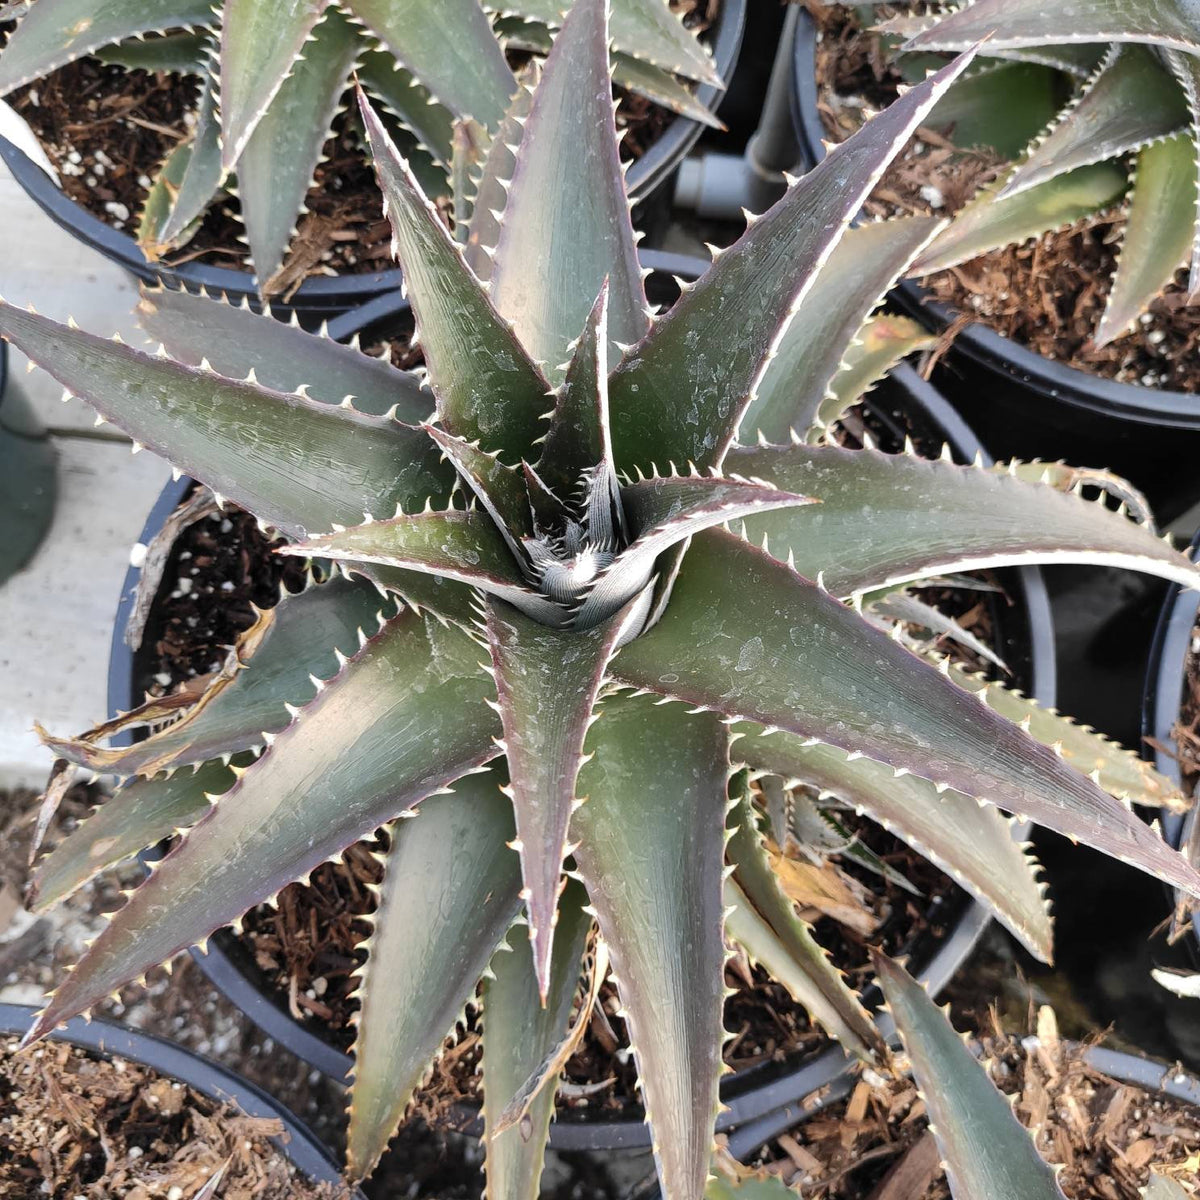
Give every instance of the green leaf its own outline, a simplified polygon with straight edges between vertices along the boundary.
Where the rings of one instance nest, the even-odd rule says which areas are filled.
[[[104,46],[131,38],[139,34],[177,28],[191,28],[208,26],[213,20],[210,0],[39,0],[20,21],[0,55],[0,95],[4,95]]]
[[[1190,256],[1188,288],[1189,301],[1194,302],[1200,292],[1200,60],[1195,53],[1183,53],[1167,50],[1165,56],[1172,70],[1182,85],[1190,115],[1190,135],[1196,157],[1193,187],[1189,193],[1196,202],[1196,224]]]
[[[487,635],[498,696],[514,811],[536,981],[544,1004],[550,986],[555,917],[562,880],[568,826],[576,799],[576,779],[583,760],[584,741],[607,664],[626,623],[621,614],[580,633],[549,628],[506,605],[490,602],[487,611]]]
[[[721,1174],[714,1174],[710,1179],[704,1194],[706,1200],[795,1200],[797,1193],[786,1186],[778,1176],[749,1176],[736,1180],[732,1180]]]
[[[269,744],[269,748],[184,837],[113,917],[54,995],[26,1038],[36,1040],[70,1017],[91,1008],[107,994],[275,896],[284,887],[496,754],[493,738],[500,731],[486,704],[492,686],[478,666],[478,646],[462,632],[405,612],[388,623]]]
[[[615,49],[673,73],[720,86],[723,82],[706,50],[670,10],[664,0],[613,0],[611,7],[611,38]],[[556,26],[562,24],[571,4],[565,0],[488,0],[487,7],[505,16],[512,15],[545,25]]]
[[[558,1079],[549,1080],[533,1100],[525,1117],[515,1126],[496,1133],[495,1125],[510,1101],[556,1050],[569,1023],[591,922],[583,910],[588,897],[580,884],[570,881],[559,903],[548,1002],[543,1008],[538,993],[530,944],[519,926],[512,931],[512,951],[502,950],[491,961],[492,976],[483,985],[483,1098],[486,1200],[536,1200]]]
[[[890,622],[900,622],[916,626],[924,633],[940,641],[944,639],[970,651],[981,659],[1007,673],[1008,667],[995,651],[962,624],[939,609],[902,590],[889,590],[869,600],[869,611],[872,616],[880,616]]]
[[[912,1065],[913,1073],[929,1111],[930,1126],[936,1137],[955,1200],[1064,1200],[1053,1171],[1039,1156],[1032,1137],[1020,1124],[1007,1101],[922,986],[891,960],[875,951],[873,965]]]
[[[860,810],[936,864],[992,912],[1041,962],[1053,959],[1053,927],[1032,860],[1012,836],[1010,822],[995,807],[979,804],[972,796],[950,791],[939,793],[933,784],[913,774],[896,777],[892,768],[867,758],[851,758],[842,750],[823,743],[808,744],[806,739],[785,731],[769,732],[746,723],[734,727],[733,755],[736,761],[801,782]]]
[[[1188,1194],[1175,1179],[1152,1170],[1149,1182],[1143,1193],[1144,1200],[1189,1200]]]
[[[454,478],[423,431],[397,421],[266,389],[252,382],[240,383],[133,350],[123,344],[67,327],[0,302],[0,334],[15,344],[70,392],[80,397],[137,442],[169,459],[175,466],[292,537],[360,520],[364,512],[392,512],[398,504],[409,509],[448,499]]]
[[[480,440],[485,449],[499,451],[515,461],[526,456],[544,427],[541,418],[546,410],[548,385],[467,265],[460,247],[455,243],[372,110],[360,95],[360,104],[406,283],[441,420],[448,432],[469,441]]]
[[[613,439],[619,470],[656,472],[692,462],[701,467],[720,465],[775,349],[854,215],[899,149],[970,60],[966,57],[909,91],[801,178],[773,208],[752,222],[742,240],[719,255],[708,270],[653,327],[645,339],[629,351],[609,381]]]
[[[1000,185],[986,187],[963,209],[914,262],[909,273],[913,278],[928,275],[971,259],[989,251],[1025,241],[1049,231],[1064,228],[1103,211],[1120,200],[1127,188],[1127,174],[1116,164],[1103,161],[1062,174],[1013,195],[1000,197]]]
[[[223,164],[228,171],[235,167],[253,132],[294,67],[316,25],[328,6],[330,0],[222,0],[220,44],[220,103]]]
[[[615,680],[834,745],[1030,818],[1193,893],[1200,893],[1200,875],[1152,831],[1089,779],[1070,768],[1047,749],[824,592],[757,549],[723,531],[710,530],[694,537],[664,614],[653,628],[623,648],[609,668]]]
[[[461,245],[465,245],[469,230],[469,222],[475,189],[473,178],[479,173],[491,139],[482,125],[470,118],[456,120],[453,127],[450,169],[451,194],[454,238]]]
[[[563,625],[568,617],[566,609],[530,589],[511,550],[492,518],[481,511],[439,510],[372,522],[282,547],[280,553],[305,557],[315,556],[356,563],[375,563],[459,581],[512,604],[546,624]]]
[[[154,258],[190,240],[204,213],[224,183],[225,172],[221,164],[220,131],[215,98],[210,88],[205,86],[197,110],[195,128],[191,140],[174,150],[150,190],[139,231],[139,242],[148,257]]]
[[[1188,107],[1181,86],[1153,49],[1139,45],[1114,45],[1100,72],[1005,181],[1001,195],[1010,196],[1079,167],[1119,157],[1187,127]]]
[[[27,904],[32,912],[44,912],[74,892],[95,875],[190,826],[208,812],[211,803],[207,796],[224,794],[235,780],[234,771],[219,760],[197,765],[195,769],[179,769],[165,776],[130,781],[107,799],[38,864],[31,878]],[[242,755],[234,765],[245,768],[253,756]]]
[[[418,142],[428,150],[441,165],[446,166],[450,164],[454,117],[448,109],[434,100],[431,93],[410,72],[406,70],[386,50],[368,50],[361,54],[357,75],[360,84],[416,135]]]
[[[783,561],[793,558],[798,572],[811,580],[820,578],[834,594],[842,596],[946,573],[997,566],[1042,563],[1093,563],[1143,571],[1196,588],[1200,573],[1188,560],[1146,528],[1101,505],[1007,473],[1005,469],[986,470],[916,457],[828,447],[793,446],[734,449],[727,458],[727,471],[764,480],[776,487],[820,498],[819,507],[754,516],[745,521],[746,537],[757,545],[767,538],[771,554]]]
[[[1098,68],[1108,49],[1104,43],[1054,43],[1050,42],[1005,49],[996,49],[989,43],[985,52],[990,56],[1011,61],[1034,63],[1052,68],[1079,79],[1086,79]],[[929,24],[929,18],[915,18],[925,23]],[[896,23],[904,18],[892,18]]]
[[[396,408],[395,417],[409,424],[418,424],[432,415],[432,396],[420,389],[415,375],[393,368],[386,358],[375,358],[325,337],[306,333],[297,326],[218,300],[166,288],[144,289],[137,310],[139,323],[150,338],[158,340],[174,360],[196,368],[205,357],[215,371],[231,379],[244,379],[252,368],[261,385],[278,393],[305,390],[312,399],[336,405],[349,397],[360,412],[381,416]]]
[[[750,443],[758,432],[769,442],[786,443],[792,428],[803,434],[812,424],[855,335],[883,296],[943,225],[938,218],[911,216],[849,228],[810,287],[759,380],[754,397],[740,421],[739,439]]]
[[[332,8],[314,30],[303,51],[245,143],[237,163],[238,194],[259,290],[271,291],[271,282],[281,267],[337,111],[359,47],[359,34],[337,10]]]
[[[636,342],[648,329],[647,309],[618,150],[610,90],[605,0],[578,0],[562,27],[548,58],[520,139],[492,268],[490,293],[500,314],[511,322],[522,344],[555,384],[561,382],[569,343],[579,335],[603,283],[608,279],[608,330],[615,362],[623,345]]]
[[[911,38],[904,50],[959,50],[972,46],[981,39],[988,38],[988,53],[1058,41],[1083,42],[1142,42],[1184,49],[1200,49],[1200,20],[1192,0],[1156,0],[1152,3],[1131,3],[1127,0],[1072,0],[1069,8],[1046,4],[1041,0],[976,0],[972,4],[944,15],[928,30]],[[878,28],[889,31],[893,24],[886,20]]]
[[[100,743],[120,731],[161,723],[160,701],[153,701],[75,738],[46,738],[46,743],[58,756],[106,775],[152,774],[264,745],[263,731],[273,735],[286,727],[290,719],[286,706],[307,702],[314,695],[311,677],[326,678],[338,667],[338,656],[352,654],[359,648],[359,630],[375,634],[383,617],[394,616],[395,603],[382,599],[373,585],[336,579],[293,596],[284,596],[236,650],[237,665],[174,720],[133,745],[105,750]]]
[[[767,858],[748,791],[741,792],[726,821],[731,833],[726,855],[735,868],[732,879],[726,881],[726,904],[735,908],[727,918],[727,932],[773,975],[824,1029],[838,1040],[846,1050],[868,1060],[886,1055],[884,1044],[862,1004],[812,935],[810,928],[797,916],[792,902],[783,892]]]
[[[723,853],[728,751],[724,730],[715,717],[689,714],[679,705],[658,706],[651,698],[616,695],[604,702],[586,743],[593,756],[580,773],[578,791],[588,799],[572,818],[571,834],[579,839],[575,857],[610,953],[633,1048],[663,1192],[680,1200],[694,1200],[703,1192],[717,1111],[723,1000]]]
[[[95,55],[102,63],[119,65],[125,68],[195,75],[205,75],[208,70],[207,54],[208,38],[194,32],[179,32],[151,38],[138,38],[102,48]]]
[[[438,0],[437,4],[423,3],[396,4],[393,0],[344,0],[345,7],[374,33],[395,58],[455,117],[471,117],[493,131],[499,124],[517,85],[486,17],[477,0]]]
[[[814,424],[815,429],[824,430],[838,421],[895,366],[910,354],[937,346],[939,338],[911,318],[879,312],[866,322],[846,352],[840,368],[828,385],[827,394],[817,411]]]
[[[412,819],[393,822],[372,935],[362,944],[369,956],[360,971],[358,1027],[347,1139],[347,1173],[359,1181],[372,1172],[439,1048],[475,992],[477,983],[517,912],[520,876],[517,858],[506,845],[513,833],[511,809],[499,790],[500,779],[493,771],[461,779],[451,795],[425,799]]]

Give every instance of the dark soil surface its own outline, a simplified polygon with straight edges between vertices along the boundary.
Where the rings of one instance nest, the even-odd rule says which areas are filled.
[[[300,1178],[269,1139],[284,1132],[280,1120],[248,1117],[130,1060],[102,1060],[62,1043],[51,1043],[17,1055],[17,1038],[0,1039],[0,1195],[22,1200],[51,1196],[105,1200],[118,1195],[130,1200],[167,1196],[191,1200],[220,1172],[218,1194],[228,1200],[329,1200],[349,1194],[346,1188],[329,1184],[313,1185]]]
[[[1070,1200],[1139,1200],[1152,1166],[1193,1189],[1199,1182],[1197,1151],[1200,1147],[1200,1110],[1112,1080],[1090,1068],[1055,1035],[1056,1024],[1046,1009],[1035,1024],[1041,1037],[1015,1037],[994,1013],[979,1026],[991,1077],[1003,1093],[1014,1098],[1015,1115],[1034,1133],[1037,1147],[1047,1162],[1063,1166],[1059,1181]],[[765,1149],[759,1162],[808,1197],[824,1200],[949,1200],[950,1193],[928,1123],[925,1103],[910,1080],[873,1077],[859,1081],[847,1099],[830,1106]]]
[[[169,152],[188,135],[187,120],[195,105],[196,79],[105,65],[95,59],[85,59],[62,68],[7,98],[37,135],[59,175],[66,194],[106,222],[134,237],[150,184]],[[389,228],[382,215],[382,197],[361,146],[349,92],[325,145],[287,260],[272,285],[273,291],[285,295],[310,276],[372,273],[392,266]],[[195,259],[234,269],[249,269],[237,199],[225,193],[212,205],[192,241],[166,259],[176,265]],[[634,94],[618,89],[617,125],[628,130],[620,146],[624,159],[640,158],[676,115]],[[701,38],[716,20],[721,0],[672,0],[671,6]]]
[[[1091,342],[1110,289],[1124,219],[1115,212],[1022,244],[992,252],[919,281],[941,302],[970,318],[977,319],[1044,356],[1120,382],[1194,392],[1200,385],[1200,308],[1188,307],[1181,279],[1155,300],[1132,331],[1101,348]],[[875,36],[863,31],[850,7],[834,6],[820,10],[821,36],[817,54],[820,115],[829,139],[843,141],[862,123],[864,104],[879,109],[895,98],[899,75],[886,63]],[[945,140],[945,130],[922,129],[896,160],[866,206],[872,214],[933,213],[929,196],[940,197],[937,215],[950,215],[966,203],[980,186],[995,179],[1005,164],[991,152],[958,150]]]

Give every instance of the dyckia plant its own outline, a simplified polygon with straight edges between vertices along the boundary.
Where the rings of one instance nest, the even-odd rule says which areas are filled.
[[[200,78],[192,136],[169,155],[151,187],[138,239],[153,258],[179,247],[191,237],[205,211],[226,189],[236,191],[257,280],[267,290],[282,264],[330,129],[352,75],[399,120],[434,165],[449,174],[457,152],[464,173],[474,168],[474,153],[498,126],[519,86],[505,57],[505,47],[544,52],[568,6],[565,0],[515,0],[499,5],[478,0],[97,0],[35,0],[24,15],[0,56],[0,97],[88,53],[131,67],[176,71]],[[615,0],[613,20],[615,82],[699,121],[717,122],[679,78],[721,85],[708,51],[669,9],[666,0]],[[464,130],[455,152],[455,123]]]
[[[450,236],[367,103],[363,110],[427,367],[424,379],[281,323],[177,292],[149,293],[141,317],[162,347],[155,356],[3,305],[0,333],[125,432],[289,539],[283,552],[342,564],[347,576],[311,586],[261,615],[200,699],[158,699],[79,738],[47,738],[62,759],[126,779],[124,786],[38,866],[33,903],[47,905],[104,867],[172,834],[178,839],[65,978],[28,1034],[33,1041],[382,828],[388,844],[360,981],[348,1139],[349,1175],[368,1175],[480,978],[488,1190],[493,1197],[534,1195],[583,957],[612,963],[666,1195],[693,1200],[703,1192],[718,1105],[727,938],[741,943],[856,1054],[882,1053],[873,1025],[781,891],[765,849],[753,777],[814,787],[858,806],[942,864],[1044,958],[1051,952],[1042,888],[1000,809],[1027,816],[1198,894],[1200,876],[1116,798],[1174,804],[1171,786],[1133,756],[999,685],[923,661],[855,611],[881,593],[948,572],[1016,563],[1089,561],[1139,568],[1195,587],[1200,572],[1148,528],[1070,490],[1084,477],[1063,468],[994,470],[816,443],[887,357],[886,319],[868,319],[882,294],[938,229],[928,218],[848,229],[887,164],[966,65],[965,58],[912,90],[792,188],[662,316],[648,310],[616,147],[604,0],[578,0],[553,46],[537,91],[485,167],[479,190],[508,200],[475,209],[464,248]],[[140,722],[153,732],[135,746],[106,748],[105,737]]]
[[[915,71],[927,69],[931,52],[958,52],[987,37],[986,54],[996,56],[964,76],[940,112],[949,121],[973,112],[971,131],[997,147],[1025,147],[996,183],[986,185],[914,264],[914,274],[942,270],[988,251],[1057,229],[1125,204],[1119,262],[1095,339],[1100,346],[1124,334],[1182,266],[1189,266],[1188,293],[1193,300],[1200,290],[1200,192],[1197,181],[1200,129],[1200,11],[1186,0],[1084,0],[1080,3],[1047,4],[1034,0],[976,0],[966,5],[883,21],[879,28],[907,39],[901,48]],[[1073,79],[1065,105],[1055,111],[1061,90],[1043,76]]]

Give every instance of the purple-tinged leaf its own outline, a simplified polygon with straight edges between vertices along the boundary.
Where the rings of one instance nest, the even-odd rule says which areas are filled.
[[[1145,528],[1095,502],[1008,474],[1004,469],[986,470],[906,455],[796,445],[733,449],[727,459],[726,470],[760,478],[777,487],[819,498],[819,507],[754,516],[745,521],[747,539],[759,545],[766,538],[770,553],[784,562],[791,557],[799,574],[814,580],[820,577],[834,594],[842,596],[946,573],[1000,566],[1045,563],[1088,563],[1138,570],[1193,587],[1200,586],[1200,572],[1188,559]],[[1048,479],[1054,479],[1054,465],[1046,467]]]
[[[228,171],[235,167],[253,132],[292,71],[306,43],[329,4],[329,0],[222,0],[220,40],[220,103],[223,164]]]
[[[801,179],[768,212],[753,221],[740,242],[724,252],[636,347],[629,351],[609,381],[612,433],[619,470],[667,471],[671,465],[719,466],[775,350],[847,227],[890,162],[972,58],[968,54],[908,92],[841,145]]]
[[[1053,1169],[1040,1158],[1032,1136],[1018,1121],[1007,1098],[1001,1094],[924,988],[892,960],[876,951],[872,956],[874,969],[910,1060],[917,1085],[928,1108],[930,1127],[934,1131],[954,1200],[1065,1200]]]
[[[511,809],[499,789],[502,776],[488,772],[459,780],[452,794],[424,800],[413,818],[392,823],[372,935],[361,945],[368,951],[358,990],[360,1000],[347,1140],[347,1170],[352,1179],[361,1180],[373,1170],[442,1043],[454,1027],[517,912],[520,875],[517,859],[507,845],[513,834]]]
[[[364,512],[392,513],[398,505],[408,509],[422,507],[428,498],[445,503],[453,486],[453,474],[423,431],[390,419],[266,389],[253,381],[238,382],[136,351],[124,344],[72,329],[0,302],[0,332],[74,395],[79,396],[138,443],[169,459],[175,466],[291,537],[361,520]]]
[[[146,33],[171,28],[191,28],[207,26],[214,20],[210,0],[38,0],[21,20],[0,54],[0,95],[4,95],[104,46]]]
[[[27,1035],[27,1042],[41,1037],[72,1016],[90,1009],[105,996],[237,918],[436,791],[495,756],[499,723],[486,707],[492,684],[479,667],[477,643],[460,631],[406,611],[389,622],[270,743],[268,749],[181,840],[109,922],[56,992]]]
[[[1054,753],[820,589],[761,551],[723,531],[709,530],[693,539],[665,613],[653,628],[624,647],[609,667],[613,679],[827,743],[1027,817],[1194,894],[1200,894],[1200,875],[1153,830]]]
[[[532,1076],[553,1056],[569,1026],[592,921],[583,910],[588,898],[581,884],[571,880],[560,899],[547,1005],[542,1006],[535,979],[531,946],[519,924],[509,935],[510,950],[501,950],[491,961],[492,978],[485,979],[482,995],[483,1106],[486,1187],[485,1200],[536,1200],[558,1079],[547,1079],[516,1126],[498,1132],[495,1128],[502,1114]]]
[[[137,310],[139,324],[150,337],[159,341],[175,361],[197,368],[205,357],[216,372],[234,380],[245,379],[252,367],[261,385],[276,392],[294,392],[303,388],[314,400],[336,405],[349,397],[358,411],[381,416],[396,408],[397,419],[415,425],[432,416],[432,396],[419,388],[416,376],[392,367],[386,358],[375,358],[329,338],[304,332],[298,326],[180,289],[144,289]]]
[[[550,982],[553,938],[569,822],[576,799],[576,780],[583,758],[583,744],[606,667],[626,623],[621,613],[583,632],[552,629],[494,600],[488,604],[487,633],[501,716],[524,887],[537,984],[544,1004]]]
[[[453,240],[373,111],[360,94],[359,101],[394,237],[394,246],[402,268],[441,421],[449,433],[469,441],[479,440],[485,449],[498,451],[514,462],[530,457],[531,448],[544,430],[548,385],[465,262],[461,248]]]
[[[575,859],[610,952],[633,1049],[663,1192],[676,1200],[700,1200],[712,1150],[721,1066],[724,949],[723,938],[723,860],[728,754],[726,731],[713,716],[689,714],[681,705],[658,705],[650,698],[618,694],[605,701],[585,743],[592,757],[581,770],[577,790],[588,799],[572,817],[571,834],[579,839]]]
[[[510,321],[525,348],[554,384],[561,382],[568,345],[578,335],[606,278],[609,286],[608,332],[619,356],[621,345],[637,342],[648,329],[647,307],[617,145],[607,50],[606,0],[576,0],[547,59],[519,144],[491,273],[491,295],[500,314]]]

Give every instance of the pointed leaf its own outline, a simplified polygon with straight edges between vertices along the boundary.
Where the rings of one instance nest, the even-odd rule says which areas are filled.
[[[360,1008],[347,1142],[347,1168],[352,1179],[361,1179],[372,1172],[444,1038],[450,1033],[517,911],[520,876],[516,855],[506,845],[513,833],[511,809],[499,789],[500,778],[489,772],[460,780],[451,795],[426,799],[412,819],[395,822],[388,831],[391,841],[365,966],[360,971]]]
[[[203,27],[212,22],[211,0],[39,0],[23,17],[0,54],[0,96],[5,94],[101,47],[145,33],[167,29]]]
[[[453,437],[431,425],[426,431],[442,450],[492,519],[516,555],[520,557],[519,539],[533,535],[533,526],[529,496],[523,472],[505,465],[477,445]]]
[[[367,50],[361,57],[356,73],[360,84],[409,129],[441,165],[449,166],[455,119],[449,109],[435,101],[431,93],[386,50]]]
[[[1057,756],[832,598],[759,550],[723,531],[710,530],[694,537],[664,615],[653,628],[624,647],[609,668],[614,679],[834,745],[1030,818],[1193,893],[1200,893],[1200,875],[1157,834],[1090,780],[1061,762]]]
[[[250,643],[240,642],[229,678],[221,677],[175,719],[135,744],[105,750],[99,743],[122,730],[153,725],[162,719],[154,701],[76,738],[46,738],[46,743],[58,756],[106,775],[152,774],[264,745],[264,733],[278,733],[290,723],[286,705],[305,703],[313,697],[312,676],[327,678],[338,668],[338,654],[349,655],[358,650],[358,632],[376,633],[382,616],[394,616],[395,604],[382,598],[372,584],[335,579],[294,596],[287,596],[264,616]]]
[[[205,75],[208,69],[208,39],[202,34],[184,31],[151,38],[137,38],[100,49],[94,56],[101,62],[119,65],[127,69],[170,72],[180,74]]]
[[[510,1101],[556,1049],[569,1023],[591,922],[582,909],[587,900],[583,886],[572,880],[560,900],[547,1005],[542,1007],[536,983],[530,942],[518,926],[510,935],[512,950],[499,952],[491,962],[492,977],[483,986],[483,1094],[486,1200],[537,1200],[545,1146],[553,1113],[557,1079],[549,1081],[536,1096],[524,1118],[514,1127],[497,1133],[494,1126]]]
[[[955,1200],[1064,1200],[1053,1171],[1039,1156],[1032,1137],[1020,1124],[1007,1101],[925,990],[897,964],[876,951],[873,956],[874,967],[912,1065],[914,1077],[929,1110],[930,1125],[935,1134]]]
[[[777,345],[852,219],[896,153],[968,63],[968,55],[910,91],[828,155],[763,216],[755,220],[737,245],[724,252],[624,359],[609,381],[613,439],[619,469],[627,472],[694,463],[701,467],[719,465]]]
[[[541,419],[547,407],[547,384],[464,261],[462,250],[453,240],[373,111],[360,95],[361,108],[394,236],[394,243],[405,278],[442,423],[451,434],[507,454],[513,461],[525,457],[544,428]]]
[[[956,620],[937,608],[904,591],[889,591],[871,601],[869,607],[870,615],[884,618],[886,622],[901,622],[918,627],[938,640],[945,639],[962,647],[1004,672],[1008,671],[1007,665],[986,643]]]
[[[741,943],[846,1050],[868,1060],[887,1055],[881,1038],[858,998],[814,938],[809,927],[796,915],[794,905],[782,890],[768,860],[748,792],[739,796],[726,821],[731,833],[726,855],[735,868],[733,877],[726,882],[726,902],[737,907],[727,919],[727,933]]]
[[[37,865],[31,879],[27,902],[32,912],[45,912],[102,871],[136,855],[182,829],[188,828],[208,812],[211,803],[207,796],[224,794],[235,780],[234,771],[217,759],[190,769],[176,770],[166,776],[135,780],[120,788]],[[243,768],[252,757],[246,754],[236,765]]]
[[[1004,183],[1002,195],[1009,196],[1081,166],[1112,159],[1187,127],[1188,107],[1182,88],[1152,48],[1138,45],[1114,46],[1097,76]]]
[[[584,632],[554,630],[507,606],[492,601],[488,606],[487,632],[498,696],[508,767],[537,983],[544,1002],[550,982],[552,946],[568,826],[576,796],[575,783],[583,758],[584,739],[608,662],[625,624],[621,614]]]
[[[1190,138],[1196,158],[1193,190],[1189,193],[1196,203],[1196,224],[1190,256],[1188,288],[1189,300],[1194,302],[1200,292],[1200,60],[1195,53],[1184,53],[1168,50],[1164,54],[1167,61],[1183,88],[1190,116]]]
[[[240,383],[135,351],[120,343],[66,327],[0,302],[0,334],[15,344],[73,394],[78,395],[139,443],[168,458],[174,465],[287,534],[294,536],[360,520],[364,512],[393,512],[396,506],[421,507],[427,498],[447,499],[453,480],[436,447],[422,431],[392,420],[265,389],[251,382]]]
[[[586,746],[594,756],[581,770],[578,791],[588,798],[572,819],[571,833],[580,840],[575,857],[610,953],[629,1030],[664,1194],[680,1200],[698,1200],[703,1190],[718,1103],[723,994],[723,853],[728,751],[723,727],[711,716],[688,714],[681,705],[657,706],[652,699],[619,694],[603,702],[600,720],[590,730]]]
[[[139,226],[138,241],[148,258],[154,259],[188,241],[205,211],[216,195],[224,180],[219,141],[219,125],[212,91],[206,86],[202,92],[196,115],[195,129],[190,140],[179,145],[167,159],[150,189]]]
[[[233,169],[258,123],[293,70],[305,44],[328,5],[330,0],[222,0],[220,44],[220,102],[223,162],[226,169]]]
[[[724,83],[705,49],[662,0],[613,0],[611,7],[611,38],[615,49],[652,64],[664,70],[718,86]],[[490,0],[486,6],[494,11],[551,26],[561,25],[571,6],[570,0],[504,0],[494,3]]]
[[[51,999],[27,1037],[37,1039],[73,1015],[88,1010],[107,994],[230,922],[440,788],[494,756],[498,725],[486,706],[491,683],[478,667],[478,646],[463,633],[406,611],[388,623],[319,693],[199,823],[195,825],[113,917]]]
[[[1040,961],[1052,961],[1053,931],[1042,888],[1035,875],[1036,864],[1013,838],[1010,821],[992,806],[979,804],[974,797],[950,791],[939,794],[931,782],[910,774],[897,777],[893,769],[871,759],[847,757],[845,751],[820,743],[809,745],[805,739],[784,731],[770,732],[748,724],[735,725],[734,758],[754,768],[798,780],[859,809],[938,866],[991,911]]]
[[[454,121],[450,159],[450,179],[454,238],[461,245],[465,245],[468,236],[471,208],[475,191],[473,177],[478,175],[490,142],[490,136],[480,123],[471,118],[462,118]]]
[[[457,117],[471,117],[492,131],[499,125],[517,84],[478,0],[438,0],[437,4],[417,3],[398,5],[392,0],[344,0],[345,7],[374,33],[395,58],[425,86],[439,104],[449,109]]]
[[[266,291],[282,265],[327,138],[358,51],[360,35],[336,9],[331,9],[316,27],[304,50],[244,145],[237,164],[238,192],[256,277],[261,291]]]
[[[1065,173],[1010,196],[999,197],[1000,186],[991,185],[979,193],[913,263],[909,273],[912,277],[924,276],[967,261],[989,251],[1021,242],[1102,212],[1122,198],[1127,186],[1126,173],[1112,162],[1101,162]]]
[[[1036,0],[976,0],[971,4],[943,16],[925,32],[917,34],[905,45],[904,50],[962,50],[987,37],[989,53],[1048,42],[1143,42],[1184,49],[1200,49],[1200,17],[1192,0],[1156,0],[1152,3],[1131,3],[1127,0],[1073,0],[1068,10]],[[878,27],[888,32],[893,26],[887,20]]]
[[[552,383],[561,382],[568,345],[579,333],[606,278],[609,284],[608,334],[615,347],[636,342],[648,329],[646,302],[617,146],[607,52],[606,0],[577,0],[548,55],[517,152],[491,275],[491,295],[500,314],[510,321],[531,358],[542,363]]]
[[[820,499],[820,507],[755,516],[745,521],[747,538],[758,545],[767,537],[771,553],[782,561],[793,555],[797,571],[811,580],[822,576],[826,587],[839,596],[946,573],[990,567],[1042,563],[1097,563],[1142,571],[1194,587],[1200,582],[1196,567],[1146,528],[1099,504],[1009,474],[916,457],[828,447],[791,446],[736,449],[728,456],[727,469]]]
[[[325,337],[304,332],[300,327],[217,300],[166,287],[143,291],[137,310],[139,324],[151,338],[160,341],[174,360],[195,368],[206,357],[214,370],[231,379],[244,379],[252,368],[263,387],[283,393],[303,389],[315,400],[337,405],[348,397],[360,412],[383,416],[395,406],[397,419],[415,425],[432,415],[432,398],[420,389],[415,375],[395,369],[385,358],[375,358]]]
[[[664,551],[701,530],[757,512],[780,507],[806,506],[818,502],[804,495],[781,491],[749,480],[695,475],[644,479],[622,488],[621,497],[633,540],[597,577],[594,585],[578,609],[574,618],[577,628],[586,628],[624,604],[648,582],[655,560]]]
[[[1123,335],[1173,279],[1180,266],[1189,263],[1196,234],[1197,199],[1196,148],[1190,137],[1181,134],[1148,146],[1139,152],[1117,270],[1094,341],[1100,347]]]
[[[753,398],[740,422],[739,439],[752,443],[759,432],[770,442],[785,443],[792,428],[802,433],[809,428],[857,332],[884,295],[943,225],[938,218],[912,216],[863,225],[847,230],[801,302],[797,312],[762,375]]]

